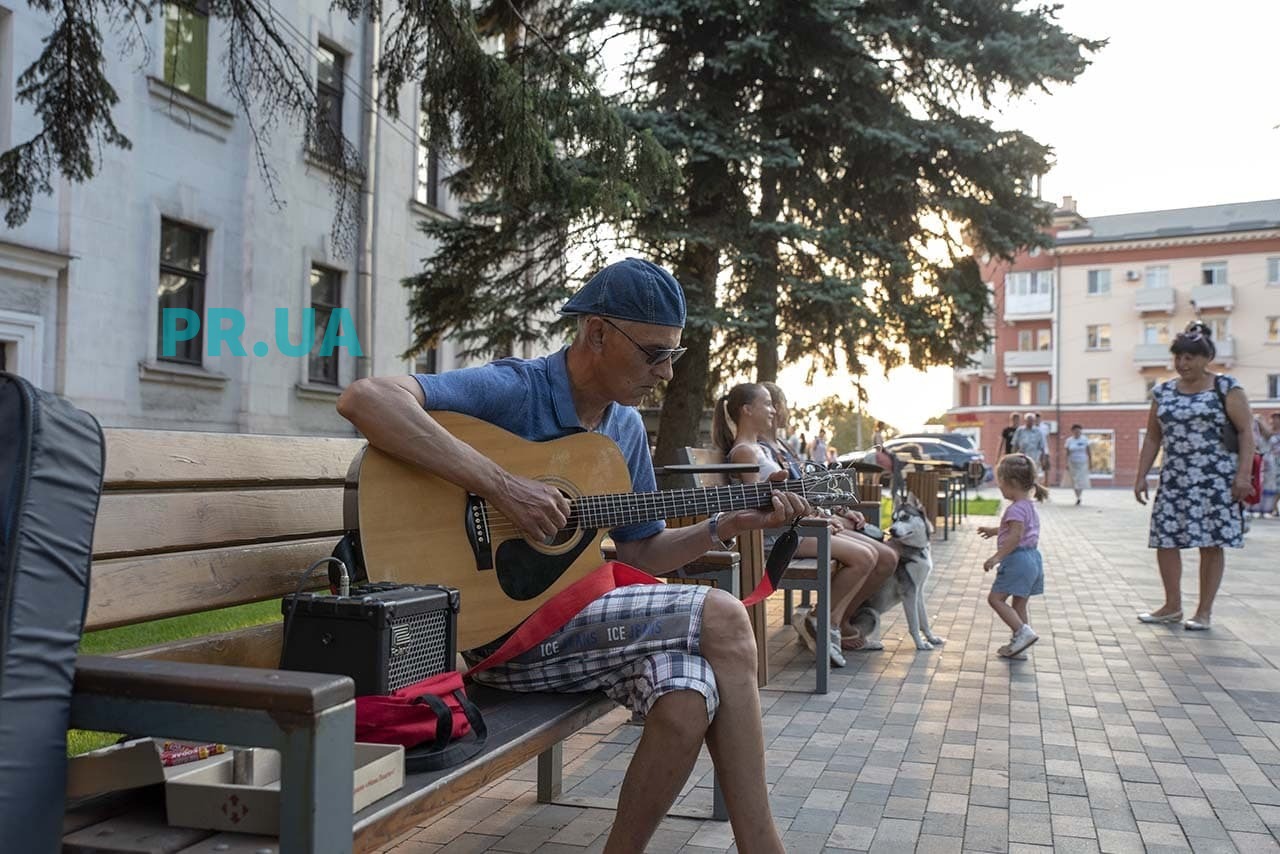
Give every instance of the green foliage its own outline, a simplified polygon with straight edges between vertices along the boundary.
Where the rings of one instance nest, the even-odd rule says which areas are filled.
[[[865,412],[859,413],[855,396],[830,395],[812,406],[793,409],[793,424],[814,424],[827,431],[827,446],[836,448],[840,454],[869,448],[877,419]],[[862,425],[861,444],[858,440],[859,418]],[[816,429],[807,433],[810,437],[816,435]]]

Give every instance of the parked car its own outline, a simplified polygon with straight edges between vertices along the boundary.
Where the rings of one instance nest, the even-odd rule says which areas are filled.
[[[955,432],[937,433],[922,433],[908,433],[895,435],[892,439],[924,439],[944,441],[968,449],[977,450],[976,446],[969,434]]]
[[[975,487],[992,479],[992,469],[986,464],[984,455],[979,451],[970,447],[965,447],[930,436],[926,437],[912,436],[899,436],[886,441],[883,446],[891,453],[898,453],[903,446],[915,444],[928,459],[945,460],[951,463],[953,469],[963,472],[968,476],[970,485]],[[839,456],[840,461],[859,460],[867,459],[868,449]],[[976,462],[982,465],[982,476],[976,476],[969,468],[971,462]]]

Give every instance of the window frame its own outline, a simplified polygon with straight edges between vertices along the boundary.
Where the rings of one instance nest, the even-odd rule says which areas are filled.
[[[157,316],[156,358],[158,362],[175,363],[201,367],[204,363],[204,330],[203,326],[208,290],[208,264],[211,230],[182,220],[161,215],[158,260],[159,275],[156,298]],[[167,274],[197,280],[198,286],[191,310],[195,312],[201,324],[194,337],[183,341],[176,341],[174,356],[166,356],[163,352],[164,306],[161,302],[162,296],[159,292],[159,281]],[[198,233],[200,237],[200,270],[193,270],[165,262],[164,258],[166,225]],[[195,352],[194,358],[179,355],[193,348]]]
[[[345,277],[342,270],[323,264],[312,263],[309,271],[308,282],[309,307],[313,310],[314,328],[327,330],[332,318],[333,311],[343,307],[343,290]],[[336,348],[327,356],[321,355],[319,351],[323,340],[323,332],[313,342],[312,351],[308,354],[307,375],[307,382],[315,385],[336,387],[340,385],[340,368],[339,355],[341,348]],[[335,302],[329,303],[316,301],[316,284],[315,277],[318,271],[321,276],[331,276],[333,281],[333,293]],[[304,341],[306,331],[303,329]]]
[[[990,406],[992,398],[992,383],[978,383],[978,406]]]
[[[1228,283],[1228,263],[1224,260],[1217,260],[1213,261],[1205,261],[1201,263],[1201,280],[1200,284],[1207,286],[1223,285]],[[1220,270],[1221,274],[1221,279],[1219,282],[1217,274]]]
[[[1111,324],[1086,324],[1086,351],[1093,352],[1101,352],[1111,350],[1112,339],[1111,334]],[[1101,331],[1106,329],[1105,342]]]
[[[1087,270],[1086,296],[1103,296],[1111,294],[1111,268],[1100,268]]]
[[[1268,398],[1274,400],[1280,399],[1280,373],[1266,375]]]
[[[1264,272],[1266,284],[1268,286],[1280,286],[1280,256],[1266,257],[1266,268]]]
[[[1035,352],[1035,337],[1034,330],[1028,329],[1021,329],[1017,331],[1017,352]],[[1024,348],[1024,341],[1026,346]]]
[[[1111,402],[1110,377],[1092,377],[1086,379],[1086,401],[1091,404],[1105,404]]]
[[[1142,343],[1147,345],[1160,344],[1168,344],[1170,340],[1171,331],[1169,322],[1161,320],[1149,321],[1143,321],[1142,339]],[[1158,329],[1157,340],[1149,340],[1150,336],[1147,334],[1154,328]]]
[[[337,163],[341,161],[345,139],[344,122],[346,109],[345,102],[345,86],[346,70],[349,54],[333,43],[324,39],[318,39],[316,50],[316,65],[314,98],[316,103],[315,126],[312,132],[311,148],[313,153],[324,162]],[[337,85],[322,79],[321,70],[324,54],[332,55]],[[336,102],[336,130],[329,127],[334,104]],[[330,96],[327,110],[324,98]],[[329,135],[331,129],[336,131],[336,135]]]
[[[1144,266],[1143,283],[1143,288],[1165,288],[1170,287],[1171,276],[1169,265],[1165,264],[1163,265],[1148,265]],[[1154,277],[1163,281],[1153,282],[1153,272],[1161,274]]]
[[[1087,428],[1082,431],[1082,435],[1089,439],[1090,473],[1091,477],[1114,479],[1115,475],[1115,460],[1116,454],[1114,429]],[[1094,436],[1105,437],[1107,447],[1109,451],[1107,463],[1108,471],[1100,471],[1095,469],[1095,460],[1098,455],[1094,452],[1097,444],[1094,440]]]
[[[210,17],[208,0],[193,0],[193,2],[175,2],[175,0],[166,0],[161,6],[161,21],[163,29],[160,79],[167,85],[188,96],[203,101],[208,101],[209,57],[209,39]],[[177,79],[178,64],[178,54],[183,45],[179,44],[174,49],[172,70],[170,64],[169,9],[175,9],[179,13],[176,22],[179,29],[193,17],[203,19],[204,34],[203,45],[203,54],[200,58],[199,92],[193,89],[190,81],[181,81]]]

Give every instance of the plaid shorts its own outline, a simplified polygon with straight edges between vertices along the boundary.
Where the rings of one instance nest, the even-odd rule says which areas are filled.
[[[616,588],[588,605],[569,622],[530,651],[474,676],[479,683],[517,692],[557,691],[568,692],[602,691],[615,701],[644,716],[662,695],[677,690],[693,690],[703,694],[709,720],[714,719],[719,697],[711,665],[699,654],[703,607],[710,587],[684,584],[644,584]],[[469,664],[479,662],[492,648],[463,652]]]

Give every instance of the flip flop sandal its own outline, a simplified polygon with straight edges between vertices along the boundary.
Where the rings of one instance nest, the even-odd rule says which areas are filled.
[[[857,630],[850,634],[842,634],[840,640],[841,649],[847,651],[859,651],[867,648],[868,640]]]

